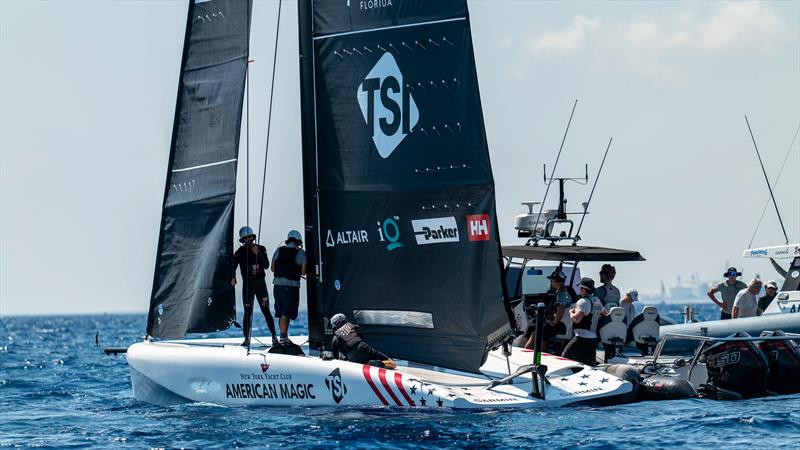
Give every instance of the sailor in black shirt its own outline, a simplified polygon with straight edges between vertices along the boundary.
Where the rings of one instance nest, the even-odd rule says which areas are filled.
[[[331,319],[331,325],[334,330],[334,336],[332,342],[332,352],[335,359],[342,359],[361,364],[368,364],[391,369],[396,369],[396,363],[384,354],[368,345],[361,337],[358,332],[358,325],[349,323],[344,315],[340,313],[335,315]]]
[[[268,292],[265,279],[266,271],[269,267],[269,261],[266,255],[266,248],[255,243],[256,236],[250,227],[244,226],[239,231],[241,245],[233,255],[233,267],[234,275],[231,281],[231,285],[236,286],[235,270],[238,265],[243,280],[242,295],[244,310],[244,320],[243,327],[244,339],[243,346],[249,346],[252,323],[252,317],[254,305],[254,298],[256,298],[272,336],[273,345],[277,342],[274,320],[270,312]]]

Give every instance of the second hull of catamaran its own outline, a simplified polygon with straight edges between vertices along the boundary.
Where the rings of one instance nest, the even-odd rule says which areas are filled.
[[[567,359],[544,354],[541,362],[549,367],[543,398],[536,398],[530,394],[532,390],[531,374],[526,374],[513,379],[513,384],[502,384],[489,389],[491,381],[504,377],[521,366],[532,363],[531,351],[514,348],[508,360],[499,351],[491,352],[480,374],[471,374],[400,362],[396,371],[338,360],[324,360],[316,356],[294,356],[268,352],[268,346],[248,350],[238,345],[239,339],[198,339],[178,341],[144,342],[132,345],[127,353],[135,399],[161,405],[200,402],[225,405],[299,406],[340,406],[418,408],[528,408],[586,403],[611,403],[627,401],[632,398],[634,387],[631,383]],[[305,342],[305,338],[296,338],[297,343]]]

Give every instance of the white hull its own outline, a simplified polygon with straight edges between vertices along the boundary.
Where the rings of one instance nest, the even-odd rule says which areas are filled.
[[[365,406],[449,408],[524,408],[568,405],[582,402],[603,403],[619,401],[632,395],[634,385],[606,373],[567,359],[545,354],[541,362],[549,367],[544,400],[531,397],[531,374],[517,377],[514,382],[487,389],[490,382],[508,375],[507,359],[498,351],[490,353],[481,375],[461,373],[428,366],[412,365],[401,361],[397,370],[389,370],[337,360],[325,361],[316,356],[295,356],[267,353],[268,347],[252,348],[248,356],[246,349],[239,346],[241,339],[199,339],[180,341],[144,342],[132,345],[127,352],[135,398],[149,403],[168,404],[203,402],[221,405],[307,406]],[[532,352],[514,348],[510,360],[511,371],[532,362]],[[294,338],[297,344],[305,343],[306,338]],[[308,353],[309,348],[303,344],[303,350]]]

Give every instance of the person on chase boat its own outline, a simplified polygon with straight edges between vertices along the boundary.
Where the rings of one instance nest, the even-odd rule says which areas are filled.
[[[334,331],[334,335],[332,343],[332,351],[334,358],[362,364],[368,364],[391,369],[396,369],[396,363],[386,355],[368,345],[361,337],[358,332],[358,325],[352,324],[348,322],[344,314],[338,313],[333,316],[330,321]]]

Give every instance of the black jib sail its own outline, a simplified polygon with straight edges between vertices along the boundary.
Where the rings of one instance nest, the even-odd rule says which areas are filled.
[[[228,328],[235,317],[235,292],[230,283],[234,203],[237,161],[244,90],[248,60],[249,30],[251,2],[239,0],[190,0],[183,53],[153,286],[147,328],[148,335],[159,338],[181,338],[188,332],[209,332]]]
[[[311,346],[322,345],[325,319],[340,311],[359,324],[371,345],[394,357],[477,373],[488,350],[511,332],[503,300],[501,255],[495,210],[494,185],[482,116],[466,0],[389,0],[343,1],[303,0],[299,1],[306,234],[307,251],[314,267],[309,269],[309,323]]]

